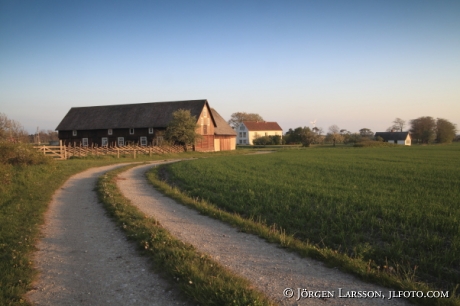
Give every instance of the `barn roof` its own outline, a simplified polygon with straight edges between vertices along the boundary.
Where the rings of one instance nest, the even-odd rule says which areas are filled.
[[[278,124],[277,122],[254,121],[243,121],[244,125],[246,126],[249,131],[265,131],[282,130],[282,129]]]
[[[383,141],[396,140],[406,140],[407,136],[408,136],[409,132],[377,132],[375,133],[375,137],[379,136],[383,138],[385,140]]]
[[[83,130],[104,129],[127,128],[144,128],[148,127],[159,128],[165,128],[172,119],[172,113],[180,109],[189,110],[192,116],[199,118],[202,110],[205,105],[209,106],[208,102],[205,98],[200,100],[173,101],[171,102],[156,102],[132,104],[109,105],[84,107],[72,107],[55,130]],[[212,119],[215,125],[215,121],[211,113]]]
[[[220,115],[215,109],[211,108],[211,111],[216,123],[215,134],[218,135],[227,135],[236,136],[236,132],[233,129]]]

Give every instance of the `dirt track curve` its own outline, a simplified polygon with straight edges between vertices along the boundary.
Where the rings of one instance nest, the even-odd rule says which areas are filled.
[[[97,168],[93,168],[71,177],[55,194],[46,215],[42,231],[43,237],[39,243],[34,262],[40,273],[34,289],[27,294],[27,299],[36,305],[187,305],[177,297],[178,293],[168,283],[152,272],[146,259],[136,254],[134,244],[128,242],[121,231],[116,228],[98,201],[94,189],[98,177],[121,164]],[[147,214],[153,216],[176,237],[195,246],[200,251],[210,254],[215,260],[249,280],[274,300],[283,305],[406,305],[404,300],[387,300],[389,289],[361,282],[352,276],[325,267],[322,263],[309,259],[301,258],[255,236],[239,232],[234,228],[213,219],[200,215],[195,211],[178,204],[156,191],[146,182],[145,173],[153,164],[136,167],[119,175],[127,180],[118,180],[118,187],[136,206]],[[347,291],[381,291],[386,298],[361,299],[355,298],[338,298],[340,287],[344,295]],[[327,299],[311,298],[297,300],[297,287],[312,291],[332,291],[336,297]],[[289,299],[283,296],[284,288],[293,288],[295,297]]]
[[[37,246],[34,262],[40,273],[34,289],[27,294],[27,299],[36,305],[180,305],[187,305],[177,298],[178,293],[170,288],[168,283],[152,272],[146,259],[137,254],[135,245],[127,241],[124,235],[106,215],[104,209],[98,200],[94,190],[98,177],[108,171],[121,166],[117,165],[93,168],[73,176],[55,193],[45,217],[45,224],[42,229],[43,237]]]

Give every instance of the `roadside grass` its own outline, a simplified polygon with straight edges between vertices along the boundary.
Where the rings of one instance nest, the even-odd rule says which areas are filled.
[[[195,207],[203,213],[216,217],[296,251],[304,256],[314,257],[376,283],[402,290],[449,290],[451,299],[413,299],[417,304],[460,305],[459,294],[460,272],[460,209],[458,205],[460,192],[460,146],[455,144],[450,146],[429,146],[370,148],[336,147],[281,151],[274,154],[218,158],[206,160],[189,161],[163,166],[148,173],[149,180],[164,192],[182,202]],[[154,171],[161,171],[160,176],[176,187],[171,187],[160,179]]]
[[[71,176],[92,167],[98,167],[116,163],[137,162],[178,158],[200,158],[210,156],[240,154],[248,152],[227,151],[223,152],[206,153],[192,152],[175,154],[155,155],[151,157],[147,155],[138,155],[136,159],[130,157],[117,159],[112,156],[89,156],[85,158],[75,158],[64,161],[50,161],[44,164],[28,165],[13,165],[6,163],[0,163],[0,305],[11,305],[26,304],[23,295],[31,288],[31,284],[37,272],[34,268],[32,260],[36,242],[40,237],[40,226],[44,221],[44,214],[55,191]]]
[[[134,166],[130,165],[110,172],[104,175],[99,179],[97,187],[99,199],[115,222],[126,234],[128,238],[135,241],[139,246],[140,251],[151,259],[154,265],[154,269],[165,276],[171,283],[178,285],[187,300],[196,302],[200,305],[269,305],[273,304],[263,294],[254,289],[248,281],[237,276],[204,254],[199,253],[192,245],[184,243],[170,235],[154,218],[146,216],[134,206],[121,194],[116,185],[117,175]]]

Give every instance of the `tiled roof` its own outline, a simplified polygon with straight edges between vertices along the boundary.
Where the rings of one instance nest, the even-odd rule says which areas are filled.
[[[254,121],[253,121],[243,121],[244,125],[246,126],[249,131],[278,131],[278,130],[282,131],[282,129],[278,124],[277,122]]]
[[[166,127],[171,120],[173,112],[182,109],[189,110],[192,116],[199,117],[204,106],[209,104],[206,99],[200,100],[175,101],[171,102],[157,102],[133,104],[113,105],[82,107],[72,107],[67,114],[55,130],[85,130],[117,128],[143,128],[147,127],[162,128]]]

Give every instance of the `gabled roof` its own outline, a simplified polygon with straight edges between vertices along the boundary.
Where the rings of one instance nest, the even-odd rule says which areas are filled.
[[[246,126],[249,131],[282,131],[282,129],[278,124],[277,122],[273,122],[255,121],[243,121],[244,125]]]
[[[227,135],[236,136],[236,132],[233,129],[220,115],[215,109],[211,108],[211,111],[216,123],[215,131],[215,135]]]
[[[104,129],[127,128],[144,128],[148,127],[159,128],[163,128],[167,126],[172,119],[172,113],[180,109],[189,110],[192,116],[194,116],[198,119],[204,106],[207,105],[210,110],[209,105],[206,99],[200,100],[193,100],[166,102],[158,102],[131,104],[97,106],[85,107],[72,107],[55,130],[85,130]],[[211,113],[211,116],[215,126],[215,121]]]
[[[376,132],[374,137],[378,137],[379,136],[383,138],[385,140],[383,141],[396,140],[406,140],[409,134],[409,132]]]

